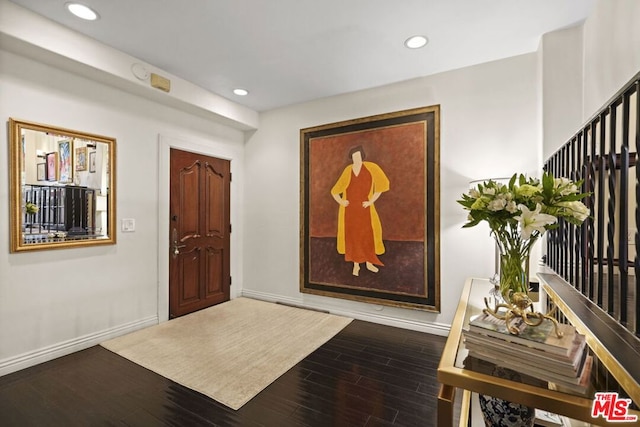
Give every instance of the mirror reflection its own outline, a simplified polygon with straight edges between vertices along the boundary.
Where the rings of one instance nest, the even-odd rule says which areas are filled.
[[[115,243],[115,168],[115,139],[61,128],[10,119],[11,179],[12,202],[11,215],[11,248],[13,252],[29,250]]]

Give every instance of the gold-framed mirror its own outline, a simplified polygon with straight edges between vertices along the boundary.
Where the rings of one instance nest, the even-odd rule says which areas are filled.
[[[116,244],[116,142],[114,138],[9,118],[10,180],[10,251],[15,252],[111,244]]]

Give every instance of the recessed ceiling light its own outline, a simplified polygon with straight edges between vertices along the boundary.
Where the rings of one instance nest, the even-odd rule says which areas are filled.
[[[424,46],[428,43],[428,38],[424,36],[420,35],[409,37],[404,43],[406,47],[412,49],[416,49],[420,48]]]
[[[98,20],[99,14],[89,7],[83,4],[70,2],[65,5],[68,10],[74,15],[82,19],[87,20],[93,21],[94,20]]]
[[[233,93],[239,96],[244,96],[248,95],[249,92],[245,89],[239,88],[233,90]]]

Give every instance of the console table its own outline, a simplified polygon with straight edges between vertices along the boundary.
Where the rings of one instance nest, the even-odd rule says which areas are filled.
[[[591,417],[592,400],[582,397],[495,377],[463,368],[463,363],[467,353],[463,341],[462,330],[469,322],[470,317],[480,313],[484,307],[484,297],[488,296],[493,286],[487,279],[470,278],[466,281],[437,372],[437,377],[440,384],[440,390],[438,398],[438,427],[453,426],[453,411],[456,389],[464,390],[467,395],[473,392],[489,395],[526,405],[597,425],[613,425],[613,423],[608,423],[601,417],[595,419]],[[637,425],[633,423],[624,425]]]

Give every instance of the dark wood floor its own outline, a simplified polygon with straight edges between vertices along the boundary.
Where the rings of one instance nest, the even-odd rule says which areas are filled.
[[[27,369],[0,377],[0,426],[199,426],[435,426],[438,385],[435,373],[446,338],[356,320],[324,345],[282,376],[239,410],[234,411],[208,398],[145,369],[98,346]]]

